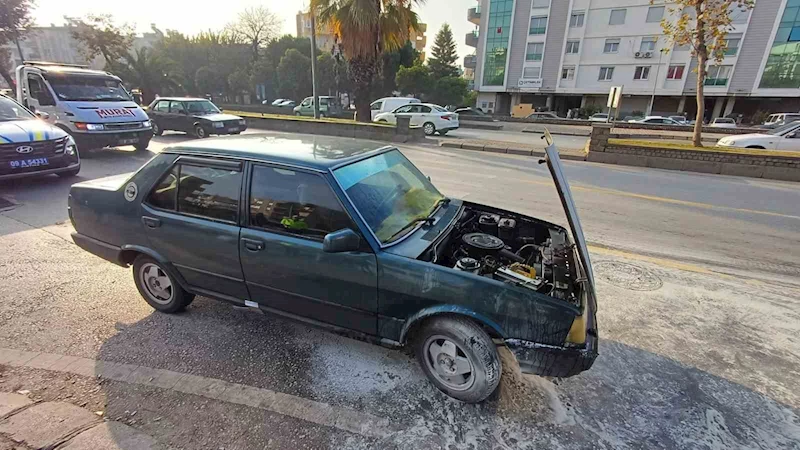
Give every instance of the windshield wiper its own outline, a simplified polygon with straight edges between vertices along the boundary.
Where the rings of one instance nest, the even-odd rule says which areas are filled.
[[[405,225],[399,230],[387,239],[386,243],[393,241],[397,237],[410,228],[421,222],[424,222],[431,225],[435,222],[435,218],[431,217],[419,217],[414,219]]]

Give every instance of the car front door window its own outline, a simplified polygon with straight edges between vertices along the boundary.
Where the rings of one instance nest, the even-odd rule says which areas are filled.
[[[247,285],[254,301],[264,306],[288,313],[372,334],[377,334],[377,263],[375,255],[363,239],[363,251],[344,253],[325,253],[321,242],[327,234],[344,229],[349,229],[361,234],[333,191],[327,179],[319,174],[268,166],[254,165],[250,185],[248,226],[242,229],[241,263]]]

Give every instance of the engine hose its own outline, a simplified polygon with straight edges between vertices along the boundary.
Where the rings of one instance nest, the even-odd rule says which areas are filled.
[[[527,260],[526,259],[506,249],[502,249],[499,251],[499,255],[505,258],[513,261],[519,263],[523,263]]]

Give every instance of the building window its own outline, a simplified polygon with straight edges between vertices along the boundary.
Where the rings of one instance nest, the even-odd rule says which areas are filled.
[[[541,77],[541,67],[539,66],[532,66],[530,67],[525,67],[523,71],[523,78],[532,78],[537,79]]]
[[[612,9],[610,13],[609,25],[622,25],[625,23],[626,13],[627,9]]]
[[[709,86],[726,86],[728,82],[732,67],[733,66],[727,65],[723,66],[713,66],[709,67],[704,84],[704,85]]]
[[[513,10],[514,0],[491,0],[490,5],[487,31],[486,38],[485,57],[483,75],[483,85],[488,86],[501,86],[505,84],[505,71],[507,60],[510,35],[511,21]]]
[[[669,65],[667,72],[667,80],[680,80],[683,78],[685,67],[686,66],[681,64],[679,65]]]
[[[570,21],[569,26],[571,27],[578,28],[583,27],[584,23],[585,15],[585,13],[581,11],[582,12],[573,12],[570,17]]]
[[[576,40],[568,40],[566,44],[566,49],[565,53],[568,54],[578,54],[580,49],[580,41]]]
[[[600,67],[598,80],[601,81],[611,81],[613,77],[614,67]]]
[[[738,51],[741,41],[742,34],[732,34],[725,37],[727,38],[722,41],[726,44],[726,48],[724,52],[724,56],[736,56],[738,53]]]
[[[642,38],[640,45],[640,52],[654,52],[656,48],[657,38],[651,37]]]
[[[548,8],[550,5],[550,0],[533,0],[532,4],[532,8]]]
[[[634,80],[649,80],[650,66],[636,66],[635,69],[634,76]]]
[[[675,44],[673,50],[673,51],[677,52],[681,52],[688,51],[692,48],[690,44],[686,44],[680,45]]]
[[[664,6],[653,6],[649,7],[646,19],[646,23],[659,23],[663,17],[665,9]]]
[[[561,75],[561,79],[564,80],[574,80],[575,74],[575,67],[573,66],[566,66],[562,68]]]
[[[603,52],[606,53],[618,53],[619,46],[620,42],[620,39],[606,39]]]
[[[526,61],[541,61],[543,56],[544,43],[528,43],[526,57]]]
[[[536,17],[532,17],[530,23],[529,35],[542,35],[546,33],[547,22],[548,16],[538,16]]]

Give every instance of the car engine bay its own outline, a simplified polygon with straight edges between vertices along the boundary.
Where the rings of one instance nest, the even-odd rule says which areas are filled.
[[[580,306],[580,286],[574,245],[568,243],[564,229],[553,228],[544,223],[511,213],[480,210],[467,205],[447,236],[432,247],[421,258],[440,265],[513,284]]]

